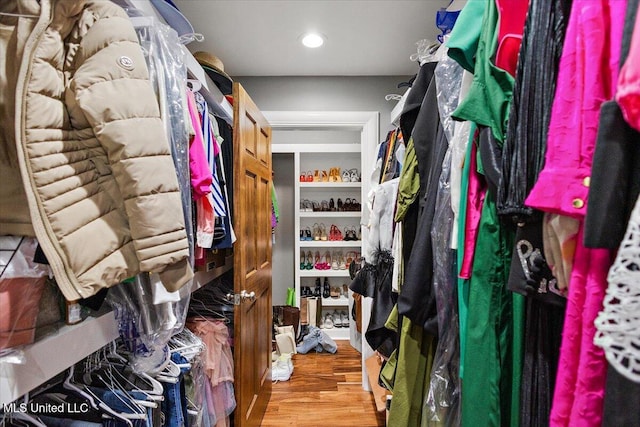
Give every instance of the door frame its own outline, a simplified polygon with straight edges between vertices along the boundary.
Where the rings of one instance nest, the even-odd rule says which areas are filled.
[[[375,149],[379,142],[379,112],[375,111],[262,111],[271,126],[272,130],[299,129],[314,129],[324,130],[357,129],[361,130],[361,160],[362,168],[361,172],[363,209],[361,222],[364,226],[362,230],[362,243],[363,253],[365,253],[368,239],[368,230],[367,225],[369,217],[368,205],[363,201],[367,200],[371,185],[370,177],[376,156]],[[367,392],[371,390],[366,370],[365,360],[374,354],[370,346],[362,339],[361,365],[362,375],[362,386]],[[362,298],[362,327],[365,331],[370,321],[371,305],[371,298]],[[272,138],[272,153],[295,153],[301,150],[295,144],[275,144]]]

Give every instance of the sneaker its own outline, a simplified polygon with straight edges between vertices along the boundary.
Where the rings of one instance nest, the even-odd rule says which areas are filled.
[[[280,357],[272,366],[272,382],[284,381],[288,381],[291,376],[291,371],[286,361],[280,360]]]
[[[278,360],[286,363],[289,369],[290,373],[291,374],[292,374],[294,370],[294,366],[292,360],[292,354],[290,353],[282,353],[278,358]]]

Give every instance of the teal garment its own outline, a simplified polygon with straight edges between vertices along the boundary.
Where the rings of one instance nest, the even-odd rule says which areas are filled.
[[[459,120],[468,120],[491,128],[493,134],[498,141],[503,142],[507,126],[510,104],[512,98],[514,79],[509,73],[495,66],[492,61],[498,45],[498,29],[499,13],[495,0],[484,2],[485,8],[482,24],[482,30],[477,50],[473,81],[467,95],[454,112],[453,117]],[[468,4],[477,5],[473,1]]]
[[[437,342],[434,337],[426,333],[420,325],[413,325],[409,319],[404,317],[402,321],[400,341],[400,345],[397,351],[397,361],[395,379],[393,386],[393,396],[390,408],[388,426],[419,427],[427,424],[423,418],[423,404],[428,392],[432,365]],[[425,416],[428,411],[424,411]]]
[[[476,54],[481,33],[486,0],[469,0],[460,13],[446,43],[448,48],[448,56],[455,60],[462,67],[466,70],[472,73],[474,72]]]
[[[275,223],[279,222],[279,217],[280,217],[279,213],[279,209],[277,199],[275,187],[272,181],[271,188],[271,198],[273,214],[275,219]]]
[[[468,195],[468,186],[471,160],[472,146],[476,129],[476,125],[471,122],[470,137],[466,151],[461,180],[461,185],[459,209],[458,224],[458,237],[457,262],[456,271],[459,272],[464,259],[466,219]],[[468,308],[469,280],[462,278],[458,275],[458,282],[457,286],[458,290],[459,326],[460,342],[460,367],[459,376],[463,379],[464,367],[464,358],[466,343],[466,335]]]
[[[519,426],[520,406],[519,397],[521,380],[523,341],[524,298],[507,290],[506,285],[509,274],[514,235],[513,231],[501,226],[497,213],[494,195],[489,192],[485,196],[469,288],[465,356],[465,368],[462,392],[462,427],[482,427]]]

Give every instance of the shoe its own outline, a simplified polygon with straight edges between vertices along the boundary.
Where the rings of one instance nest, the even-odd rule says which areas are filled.
[[[332,182],[342,182],[342,178],[340,173],[340,169],[341,168],[337,167],[335,168],[334,169],[334,181]]]
[[[329,203],[325,200],[323,200],[320,205],[320,210],[323,212],[329,212],[330,210]]]
[[[321,174],[319,170],[315,170],[314,173],[313,177],[313,181],[311,182],[320,182],[321,180]]]
[[[321,283],[320,278],[316,278],[315,283],[315,288],[312,296],[319,297],[321,296]]]
[[[327,270],[331,269],[332,265],[332,258],[330,253],[328,252],[330,251],[326,251],[324,255],[324,259],[323,261],[324,265],[322,266],[324,267],[323,269]]]
[[[315,223],[313,226],[313,240],[315,241],[319,241],[320,239],[320,227],[318,223]]]
[[[342,181],[345,182],[351,182],[350,180],[351,175],[350,175],[349,171],[345,170],[342,173]]]
[[[330,297],[334,299],[336,299],[340,297],[340,288],[338,287],[331,287]]]
[[[328,174],[326,170],[322,170],[321,181],[324,182],[329,182],[329,179]]]
[[[321,211],[321,209],[320,204],[316,201],[315,200],[311,202],[312,206],[312,207],[311,211],[316,212]]]
[[[354,260],[355,252],[347,252],[346,256],[345,265],[346,269],[349,269],[350,265],[353,261]],[[351,255],[352,253],[353,255],[353,256]]]
[[[307,212],[312,212],[313,210],[312,202],[310,200],[306,199],[304,199],[302,205],[302,211]]]
[[[337,211],[341,212],[342,211],[344,210],[343,202],[341,198],[338,198],[337,201]]]
[[[349,170],[350,176],[350,182],[360,182],[360,177],[358,173],[358,170],[354,168],[354,169]]]
[[[335,327],[341,328],[344,326],[341,319],[340,313],[336,310],[334,310],[334,311],[332,314],[332,318]]]
[[[335,203],[333,198],[330,198],[329,203],[329,211],[334,212],[336,211]]]
[[[307,171],[306,176],[306,181],[304,182],[313,182],[313,178],[314,178],[312,173],[310,172],[312,171]]]
[[[304,231],[304,236],[303,240],[308,241],[314,240],[313,239],[310,228],[308,227],[306,227]]]
[[[304,241],[305,240],[304,235],[304,230],[301,229],[300,232],[299,240],[302,241]]]
[[[340,294],[346,298],[348,298],[348,286],[345,284],[343,284],[342,287],[342,293]]]
[[[322,222],[320,225],[320,238],[319,240],[323,241],[327,241],[328,239],[325,226]]]
[[[331,269],[333,270],[337,270],[339,269],[339,265],[338,256],[334,251],[332,258]]]
[[[306,252],[305,261],[305,268],[306,270],[310,270],[313,269],[312,256],[311,250]]]
[[[288,381],[290,378],[292,373],[287,362],[279,359],[272,365],[272,382],[284,381]]]
[[[348,314],[348,312],[343,310],[340,313],[341,322],[343,327],[349,327],[350,325],[350,320]]]
[[[300,270],[302,270],[306,269],[306,264],[305,255],[304,251],[301,252],[300,265]]]
[[[342,252],[338,252],[338,269],[341,270],[346,270],[346,263],[343,255]]]
[[[324,317],[323,326],[324,329],[332,329],[334,326],[333,317],[331,314],[327,313]]]
[[[323,295],[322,293],[323,298],[329,298],[331,293],[331,289],[330,284],[327,277],[324,280],[323,291]]]
[[[346,211],[351,211],[352,209],[352,205],[351,198],[346,198],[343,205],[343,210]]]

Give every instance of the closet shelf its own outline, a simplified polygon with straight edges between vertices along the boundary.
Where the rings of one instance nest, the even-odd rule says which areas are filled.
[[[330,328],[322,329],[328,336],[335,340],[349,340],[350,336],[350,328],[346,327],[339,328],[333,327],[335,328]]]
[[[302,218],[307,217],[313,218],[316,217],[325,217],[346,218],[361,218],[361,211],[335,212],[327,212],[315,211],[313,212],[300,212],[299,216]]]
[[[349,277],[349,270],[318,270],[312,269],[314,270],[299,270],[300,277]]]
[[[360,240],[355,241],[300,241],[300,248],[307,247],[315,247],[319,248],[322,247],[327,249],[337,247],[347,247],[360,248],[362,243]]]
[[[94,317],[89,317],[79,324],[70,326],[63,326],[59,331],[24,348],[25,364],[18,364],[0,363],[0,405],[12,402],[89,355],[116,339],[119,335],[116,320],[113,312],[109,312]]]
[[[361,188],[362,184],[361,182],[300,182],[300,187],[303,188],[307,187],[308,188]]]
[[[342,296],[338,298],[323,298],[322,301],[322,308],[329,307],[344,307],[348,306],[348,300],[346,297]]]

